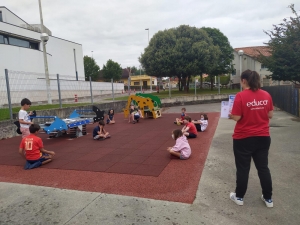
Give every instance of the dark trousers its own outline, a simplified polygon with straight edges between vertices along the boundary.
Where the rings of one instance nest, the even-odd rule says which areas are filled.
[[[256,167],[260,181],[262,189],[262,193],[265,199],[271,199],[272,195],[272,181],[270,171],[268,167],[268,156],[271,139],[270,137],[262,137],[258,136],[256,137],[252,137],[241,139],[233,139],[233,147],[235,159],[236,169],[236,197],[243,198],[246,192],[247,188],[250,168],[251,162],[251,157],[252,157]]]

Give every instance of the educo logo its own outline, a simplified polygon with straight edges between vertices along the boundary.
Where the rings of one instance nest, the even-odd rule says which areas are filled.
[[[260,106],[264,106],[268,104],[268,100],[266,100],[256,101],[255,99],[251,102],[247,102],[247,107]]]

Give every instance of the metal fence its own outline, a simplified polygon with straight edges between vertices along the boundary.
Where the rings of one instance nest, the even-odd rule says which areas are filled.
[[[18,71],[5,70],[5,73],[0,72],[0,119],[12,119],[12,107],[20,107],[20,103],[23,98],[28,98],[35,105],[39,105],[48,104],[48,99],[45,76],[43,73],[34,73]],[[54,74],[49,75],[50,81],[50,92],[52,104],[59,104],[59,107],[62,107],[62,104],[71,103],[90,103],[99,102],[105,96],[113,97],[115,94],[122,93],[124,89],[124,84],[111,82],[96,82],[80,80],[71,80],[70,76]]]
[[[293,85],[284,85],[280,86],[272,86],[262,87],[265,91],[269,92],[272,97],[274,106],[275,106],[291,114],[299,117],[300,115],[300,89],[296,87]]]

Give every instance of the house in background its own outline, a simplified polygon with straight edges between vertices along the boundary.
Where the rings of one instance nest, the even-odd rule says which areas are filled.
[[[124,83],[124,86],[128,86],[128,79],[130,76],[130,86],[143,86],[145,89],[150,86],[150,82],[152,81],[152,85],[155,86],[157,85],[157,78],[152,76],[144,75],[130,75],[130,71],[126,68],[125,67],[122,71],[121,79],[119,81],[115,81],[113,82],[120,83]],[[104,81],[102,70],[101,70],[99,74],[99,79],[98,77],[97,81],[104,82],[105,80]]]
[[[45,73],[43,54],[43,45],[41,41],[41,24],[28,24],[27,22],[20,18],[4,6],[0,6],[0,75],[4,73],[4,69],[16,71],[22,71],[30,73]],[[47,54],[49,74],[57,74],[64,75],[64,79],[76,80],[76,79],[85,81],[82,45],[71,41],[66,40],[53,36],[51,31],[45,27],[46,33],[50,36],[46,46],[47,48]]]
[[[265,66],[258,61],[257,62],[257,58],[260,54],[261,53],[265,56],[270,56],[271,54],[269,51],[269,47],[265,46],[255,46],[253,47],[247,47],[235,48],[234,51],[234,58],[233,62],[235,71],[232,75],[231,79],[233,87],[234,86],[239,86],[240,82],[240,58],[242,61],[241,60],[242,68],[242,72],[248,69],[253,70],[255,70],[260,76],[260,78],[262,86],[268,86],[277,85],[290,84],[290,82],[278,81],[272,81],[272,79],[267,77],[272,74]],[[240,57],[238,53],[239,50],[243,50],[244,52],[243,56]]]

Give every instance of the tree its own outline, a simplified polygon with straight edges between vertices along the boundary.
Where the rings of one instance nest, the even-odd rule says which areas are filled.
[[[91,78],[92,81],[96,81],[98,79],[99,75],[100,68],[96,63],[94,59],[88,56],[84,56],[84,66],[85,76],[85,80],[88,81],[90,76]]]
[[[115,62],[110,59],[109,59],[106,64],[107,65],[103,65],[103,77],[105,81],[110,81],[112,78],[115,81],[117,81],[121,79],[122,71],[121,65],[116,62]]]
[[[292,11],[294,17],[287,18],[283,19],[283,22],[278,25],[273,25],[273,31],[264,31],[270,38],[269,42],[264,44],[269,45],[270,51],[270,56],[264,56],[261,52],[258,60],[268,68],[273,74],[269,76],[274,80],[292,81],[295,85],[300,83],[300,18],[294,8],[294,3],[288,6]]]
[[[208,73],[210,77],[211,87],[212,90],[213,86],[213,80],[214,76],[222,75],[227,74],[232,72],[232,62],[234,58],[233,49],[229,42],[227,37],[218,29],[214,28],[204,27],[202,29],[206,31],[207,32],[209,37],[213,39],[213,44],[219,47],[221,52],[218,58],[214,67],[211,67],[211,69]]]
[[[180,27],[160,31],[153,36],[148,46],[139,58],[139,60],[148,75],[159,77],[168,77],[177,76],[179,80],[179,90],[185,89],[188,92],[189,83],[191,76],[197,75],[201,72],[208,72],[210,67],[214,66],[216,60],[219,56],[220,50],[218,46],[214,46],[212,40],[204,30],[198,28],[185,25],[178,26]]]

